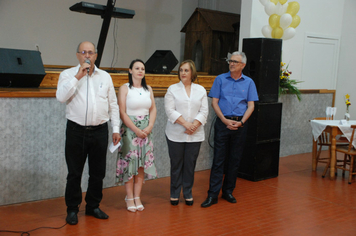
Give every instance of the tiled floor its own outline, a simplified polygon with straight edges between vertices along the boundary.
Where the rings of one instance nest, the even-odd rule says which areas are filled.
[[[252,182],[242,179],[238,179],[234,195],[238,200],[238,204],[232,204],[220,198],[218,204],[205,209],[200,207],[207,195],[209,171],[196,172],[196,178],[193,191],[195,204],[191,207],[185,205],[182,198],[179,206],[171,206],[169,202],[169,178],[147,181],[143,189],[142,199],[146,209],[142,212],[131,213],[126,210],[124,201],[125,193],[124,187],[115,187],[104,190],[104,198],[100,207],[111,217],[107,220],[99,220],[85,214],[83,205],[79,214],[79,224],[74,226],[66,225],[60,229],[40,229],[29,233],[33,235],[92,235],[227,235],[294,235],[298,236],[303,235],[356,235],[356,183],[349,185],[347,179],[343,179],[340,172],[335,181],[320,177],[324,166],[320,165],[316,173],[311,171],[311,153],[284,157],[280,159],[279,177],[257,182]],[[27,231],[40,227],[58,227],[63,226],[65,222],[66,210],[63,198],[54,199],[0,207],[0,230]],[[21,235],[10,233],[0,232],[0,235]]]

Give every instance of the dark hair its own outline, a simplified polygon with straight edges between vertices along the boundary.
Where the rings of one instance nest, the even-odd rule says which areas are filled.
[[[197,73],[194,61],[190,60],[189,58],[188,60],[186,60],[182,62],[181,63],[178,70],[178,74],[179,80],[181,80],[180,77],[180,68],[185,64],[189,64],[191,71],[191,82],[194,82],[195,81],[197,77]]]
[[[133,60],[130,64],[129,69],[131,69],[132,71],[133,65],[137,62],[141,62],[145,67],[145,63],[140,59],[137,59]],[[147,85],[146,83],[145,76],[144,76],[141,82],[141,84],[144,89],[148,91],[149,90]],[[133,84],[132,75],[129,71],[128,73],[129,79],[129,88],[132,88]]]

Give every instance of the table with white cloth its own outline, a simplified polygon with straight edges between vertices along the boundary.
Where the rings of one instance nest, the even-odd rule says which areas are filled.
[[[356,124],[356,120],[348,121],[347,124],[341,124],[340,120],[311,120],[310,123],[312,128],[313,140],[312,163],[312,168],[314,172],[316,169],[316,164],[317,142],[318,138],[322,133],[324,131],[330,133],[331,147],[330,172],[330,179],[334,179],[335,177],[336,154],[336,135],[344,135],[349,141],[351,138],[352,130],[349,126]],[[354,138],[353,142],[353,146],[356,147],[356,141]]]

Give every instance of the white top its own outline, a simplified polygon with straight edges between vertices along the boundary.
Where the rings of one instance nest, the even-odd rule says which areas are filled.
[[[164,97],[165,109],[168,119],[165,132],[168,139],[175,142],[199,142],[204,141],[205,137],[203,124],[205,125],[208,115],[208,106],[207,93],[204,87],[200,85],[192,83],[190,96],[189,98],[187,94],[183,83],[179,81],[179,83],[171,85],[168,89]],[[181,116],[188,122],[193,122],[195,119],[201,122],[201,125],[194,134],[190,135],[184,133],[186,129],[181,125],[174,122]]]
[[[106,123],[110,118],[114,133],[119,133],[120,121],[119,110],[116,95],[111,76],[106,72],[95,67],[92,75],[87,80],[87,75],[78,81],[75,77],[79,69],[80,65],[66,70],[60,73],[56,94],[57,100],[63,103],[66,103],[66,118],[82,126],[95,126]]]
[[[130,90],[129,85],[129,83],[124,84],[128,87],[128,91],[126,99],[126,111],[127,115],[134,116],[138,116],[147,115],[149,114],[149,110],[152,105],[151,97],[150,95],[150,91],[143,88],[136,88],[132,86]]]

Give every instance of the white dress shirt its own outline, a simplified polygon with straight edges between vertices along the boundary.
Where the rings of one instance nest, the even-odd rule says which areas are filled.
[[[168,139],[175,142],[202,142],[205,138],[204,129],[203,125],[205,125],[207,119],[208,113],[208,108],[207,93],[204,87],[200,85],[192,83],[190,96],[189,98],[187,94],[183,83],[179,81],[179,83],[171,85],[168,89],[164,99],[165,109],[168,119],[165,132]],[[186,129],[181,125],[175,122],[181,115],[186,121],[191,122],[198,120],[202,125],[198,128],[194,134],[190,135],[184,133]]]
[[[92,75],[88,77],[86,76],[79,80],[75,78],[80,66],[79,64],[78,66],[65,70],[60,74],[56,94],[57,100],[63,103],[66,103],[66,118],[82,126],[96,126],[104,123],[111,119],[112,128],[114,133],[119,133],[120,122],[119,109],[117,102],[116,94],[111,77],[108,73],[96,67],[94,69]]]

